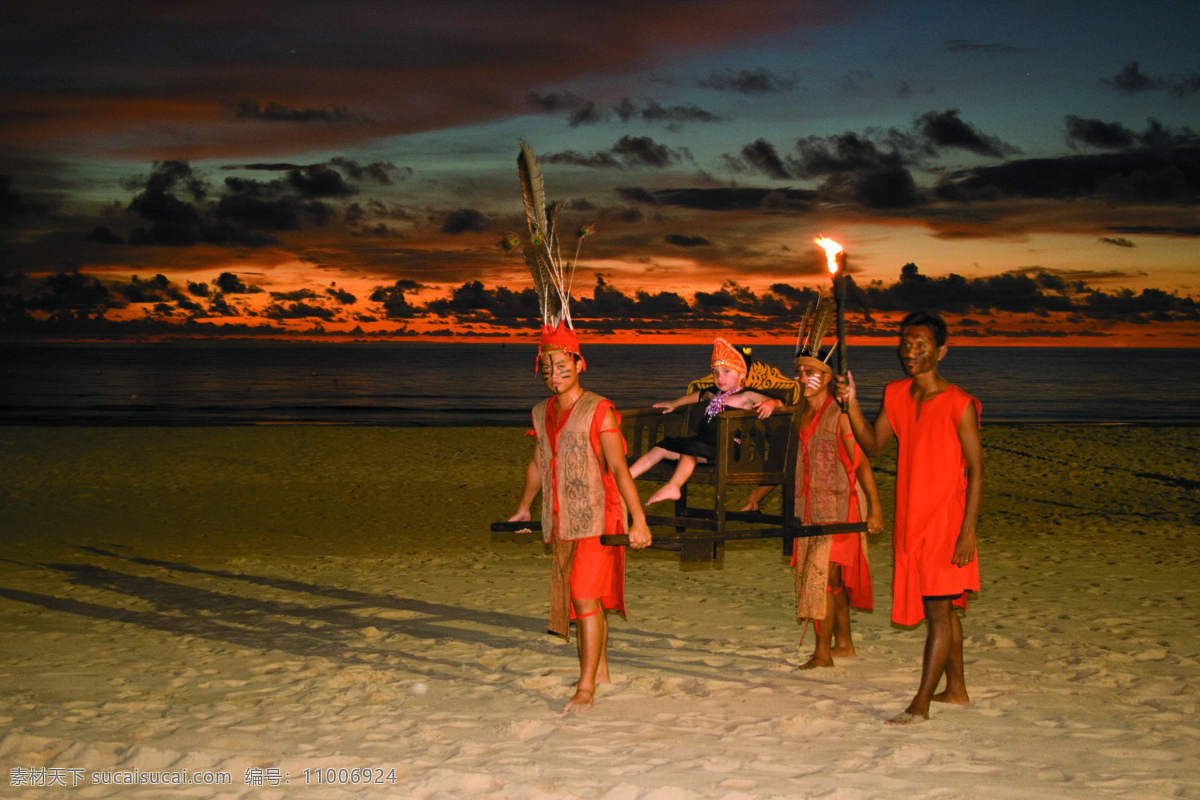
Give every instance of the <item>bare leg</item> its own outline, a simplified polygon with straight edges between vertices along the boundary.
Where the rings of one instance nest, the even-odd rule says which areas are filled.
[[[811,659],[800,667],[800,669],[809,669],[834,666],[832,642],[839,625],[839,606],[835,599],[841,596],[845,604],[845,590],[841,583],[840,565],[829,563],[827,583],[826,612],[824,618],[817,622],[817,641],[815,650]],[[848,624],[845,633],[839,631],[839,648],[849,641]],[[851,655],[854,649],[851,644]],[[848,622],[848,611],[846,617]]]
[[[744,512],[753,511],[758,511],[761,501],[771,492],[774,487],[773,485],[759,485],[753,489],[745,505],[738,510]]]
[[[664,449],[656,446],[652,448],[636,460],[629,468],[630,473],[632,477],[636,478],[648,470],[660,461],[665,459],[674,460],[679,458],[679,454]]]
[[[935,694],[930,698],[934,702],[941,702],[966,706],[970,704],[970,699],[965,686],[965,676],[963,656],[963,633],[960,616],[952,607],[951,614],[951,645],[949,657],[945,672],[946,680],[946,687],[942,692]]]
[[[671,479],[648,499],[646,504],[648,505],[667,500],[678,500],[681,496],[681,490],[683,485],[690,477],[695,468],[697,461],[695,457],[682,454],[679,458],[679,463]]]
[[[852,639],[850,623],[850,603],[847,590],[841,579],[841,565],[830,564],[831,586],[837,586],[836,590],[832,590],[831,600],[835,610],[835,619],[833,627],[833,639],[834,643],[831,649],[832,655],[842,658],[853,658],[857,656]],[[836,581],[833,577],[836,573]]]
[[[940,695],[945,698],[940,702],[953,702],[964,705],[969,704],[962,664],[962,638],[961,623],[953,609],[952,600],[923,600],[927,626],[927,636],[924,653],[921,681],[916,695],[906,710],[886,724],[905,725],[928,719],[930,703],[943,674],[947,674],[953,659],[957,660],[957,675],[947,678],[947,689]],[[957,630],[957,645],[954,639]],[[951,656],[956,649],[957,655]]]
[[[608,678],[608,668],[606,656],[607,626],[606,614],[599,599],[572,600],[576,614],[577,644],[580,663],[580,679],[575,685],[575,693],[563,710],[564,713],[586,711],[594,705],[595,688],[602,669],[604,681]]]

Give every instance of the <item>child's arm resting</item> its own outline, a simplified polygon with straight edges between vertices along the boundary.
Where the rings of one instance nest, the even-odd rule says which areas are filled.
[[[668,401],[654,404],[653,408],[660,408],[664,410],[663,414],[670,413],[681,406],[698,402],[699,398],[699,393],[695,392],[672,401]]]

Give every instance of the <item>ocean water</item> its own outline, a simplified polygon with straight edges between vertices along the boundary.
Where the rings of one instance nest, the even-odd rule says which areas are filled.
[[[0,346],[0,425],[158,425],[345,424],[405,426],[527,425],[530,408],[547,394],[534,371],[536,347],[532,344],[452,343],[288,343],[246,342],[7,344]],[[990,348],[953,346],[942,364],[942,373],[982,401],[984,423],[1200,424],[1200,349]],[[689,381],[706,374],[711,348],[707,345],[584,345],[588,366],[582,385],[612,399],[619,409],[646,406],[681,395]],[[903,377],[894,347],[852,347],[848,355],[864,408],[872,418],[886,382]],[[790,346],[758,346],[754,356],[790,373]]]

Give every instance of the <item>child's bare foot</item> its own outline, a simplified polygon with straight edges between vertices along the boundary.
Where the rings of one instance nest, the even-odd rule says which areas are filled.
[[[757,512],[759,509],[759,504],[752,501],[747,503],[738,510],[741,512]]]
[[[799,667],[800,670],[808,670],[817,668],[834,667],[834,662],[832,658],[827,656],[821,656],[814,654],[810,660]]]
[[[928,712],[921,714],[908,711],[904,711],[883,723],[888,726],[907,726],[927,721],[929,718]]]
[[[595,704],[594,693],[578,689],[561,713],[579,713],[591,709]]]
[[[948,690],[943,691],[930,697],[932,702],[948,703],[963,706],[970,706],[970,698],[964,693],[952,693]]]
[[[678,500],[681,496],[681,492],[679,488],[667,483],[656,492],[646,501],[646,505],[650,505],[668,500]]]

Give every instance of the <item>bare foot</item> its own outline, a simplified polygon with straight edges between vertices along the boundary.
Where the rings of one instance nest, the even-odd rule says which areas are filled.
[[[947,690],[930,697],[932,702],[948,703],[963,706],[970,706],[970,699],[965,693],[959,694],[958,693],[952,694]]]
[[[598,686],[604,684],[611,684],[612,682],[608,673],[605,671],[602,675],[598,673],[596,680],[596,685]],[[578,680],[570,684],[570,688],[577,691],[579,684]]]
[[[831,655],[840,658],[856,658],[856,653],[853,644],[848,644],[844,645],[836,645],[831,648]]]
[[[667,500],[677,500],[681,497],[681,493],[680,489],[669,484],[662,487],[656,492],[646,501],[646,505],[650,505]]]
[[[593,693],[581,690],[577,690],[561,713],[578,713],[586,711],[592,708],[595,702]]]
[[[883,723],[888,726],[907,726],[927,721],[929,718],[928,712],[920,714],[904,711]]]
[[[832,658],[825,656],[819,656],[815,654],[810,660],[799,667],[800,670],[809,670],[817,668],[834,667],[834,662]]]
[[[755,502],[748,502],[738,510],[741,512],[757,512],[759,509],[759,504]]]

